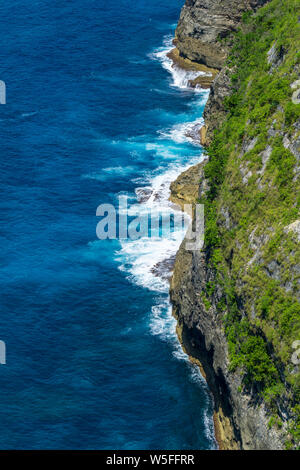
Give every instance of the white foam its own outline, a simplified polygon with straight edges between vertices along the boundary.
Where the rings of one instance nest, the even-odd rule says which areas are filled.
[[[104,181],[110,178],[115,178],[117,174],[117,176],[125,176],[128,174],[132,173],[135,169],[135,167],[131,166],[118,166],[114,167],[109,167],[101,169],[101,172],[95,172],[87,174],[80,176],[84,179],[90,179],[100,181]]]
[[[197,384],[201,384],[201,387],[206,389],[206,395],[204,395],[205,402],[203,408],[203,420],[206,436],[210,443],[212,448],[217,449],[217,445],[214,432],[214,427],[213,418],[211,414],[212,406],[212,397],[206,381],[200,371],[198,366],[190,362],[188,355],[183,350],[180,343],[179,343],[176,331],[176,321],[172,314],[172,309],[169,300],[164,299],[158,304],[152,307],[152,312],[150,324],[151,333],[160,337],[161,340],[172,343],[173,347],[173,356],[176,360],[183,361],[189,369],[189,376],[191,381]]]
[[[165,237],[158,236],[154,237],[144,237],[136,240],[128,239],[120,240],[121,248],[116,254],[116,258],[120,263],[120,269],[124,272],[128,272],[128,278],[136,284],[154,291],[168,293],[169,285],[168,281],[157,276],[154,269],[157,264],[165,260],[175,256],[185,235],[184,227],[176,226],[176,230],[172,232]],[[144,214],[169,214],[174,213],[174,205],[169,201],[170,191],[170,184],[185,170],[192,165],[182,165],[178,163],[172,163],[164,172],[153,176],[152,179],[148,174],[148,183],[146,187],[149,197],[143,202],[130,205],[128,209],[128,214],[134,216],[140,216]],[[190,163],[195,163],[201,161],[201,156],[199,156]],[[137,192],[141,192],[143,188],[137,188]]]
[[[165,237],[144,237],[137,240],[120,240],[121,249],[116,252],[116,258],[120,264],[120,269],[127,274],[129,281],[158,293],[156,304],[152,307],[149,325],[150,333],[171,344],[173,349],[173,356],[175,360],[184,361],[189,371],[189,376],[191,381],[207,388],[206,382],[202,376],[198,367],[190,362],[188,356],[183,350],[179,342],[176,332],[176,321],[172,314],[172,309],[169,299],[169,282],[165,276],[159,277],[155,268],[157,264],[175,256],[184,237],[185,233],[183,228],[177,230]],[[187,158],[182,156],[178,145],[188,142],[196,145],[194,136],[198,133],[203,123],[203,119],[199,118],[192,122],[184,122],[159,132],[159,141],[147,143],[145,148],[163,159],[169,160],[168,166],[159,168],[153,173],[147,173],[141,177],[135,178],[134,183],[144,185],[135,189],[138,202],[131,204],[128,213],[134,215],[148,213],[173,213],[174,207],[169,200],[170,192],[170,185],[183,171],[204,159],[199,150],[199,155]],[[200,72],[187,72],[174,67],[172,61],[166,56],[172,47],[172,37],[167,37],[163,47],[152,54],[152,58],[160,61],[163,67],[169,71],[173,80],[172,85],[183,89],[188,88],[188,81],[198,76]],[[208,391],[203,413],[203,420],[207,437],[211,443],[211,448],[216,448],[213,421],[209,413],[210,407],[210,396]],[[209,93],[203,90],[198,101],[190,105],[203,105]],[[170,141],[175,142],[178,146],[170,145]],[[171,269],[167,264],[166,269]],[[183,163],[186,159],[189,163]],[[166,141],[165,145],[162,140]]]
[[[204,123],[203,117],[191,122],[187,122],[181,123],[174,125],[171,129],[163,130],[159,132],[161,138],[165,139],[166,138],[172,139],[175,143],[181,143],[188,142],[194,145],[200,145],[199,138],[199,132]]]
[[[21,117],[25,117],[24,118],[33,116],[39,113],[36,111],[32,111],[34,112],[23,113],[22,112]]]
[[[175,256],[185,235],[184,227],[176,226],[176,230],[164,237],[158,236],[149,238],[145,237],[136,240],[126,239],[120,240],[121,249],[116,252],[116,258],[120,263],[119,269],[126,273],[129,280],[134,283],[140,286],[157,292],[168,293],[169,287],[168,279],[159,277],[155,271],[155,265]],[[169,214],[174,213],[174,205],[169,201],[170,191],[170,185],[180,174],[191,166],[202,161],[203,157],[200,153],[190,158],[188,164],[179,163],[179,156],[165,168],[160,167],[153,173],[147,173],[143,176],[135,179],[136,183],[144,183],[144,187],[136,187],[136,195],[147,193],[147,197],[141,199],[141,202],[131,204],[128,208],[128,214],[134,216],[140,216],[144,214]],[[190,140],[185,132],[195,126],[200,126],[203,120],[199,119],[193,123],[183,123],[167,131],[161,132],[161,137],[168,140],[184,142]],[[153,143],[151,148],[154,148],[158,151],[167,147],[159,144]]]
[[[160,303],[152,307],[151,317],[150,324],[150,330],[153,335],[158,336],[163,340],[170,342],[178,343],[176,332],[176,321],[172,314],[169,299],[162,299]]]
[[[195,143],[193,137],[199,130],[203,124],[203,118],[199,118],[192,122],[185,122],[177,124],[171,128],[160,132],[160,140],[164,139],[167,143],[153,142],[146,143],[146,150],[153,151],[161,158],[172,160],[166,169],[158,168],[155,174],[147,174],[142,178],[135,179],[135,182],[143,182],[144,186],[135,189],[141,203],[131,205],[128,211],[130,215],[141,215],[147,213],[169,213],[174,212],[174,206],[169,202],[170,190],[170,184],[184,171],[191,166],[200,162],[203,158],[199,152],[199,156],[189,157],[189,164],[183,164],[178,160],[183,158],[179,154],[179,146],[170,145],[170,141],[181,144],[186,142]],[[156,265],[164,260],[175,256],[184,237],[186,231],[178,229],[165,238],[159,237],[143,238],[136,240],[121,240],[121,248],[116,254],[117,258],[121,263],[120,269],[128,274],[130,280],[140,286],[159,292],[168,292],[169,286],[167,280],[158,277],[154,269]],[[163,48],[153,53],[153,57],[162,61],[163,66],[167,67],[173,77],[177,76],[173,67],[169,66],[173,62],[166,56],[172,45],[172,36],[165,38]],[[206,91],[200,98],[201,104],[207,97]],[[186,80],[190,79],[190,72],[180,71],[186,74]],[[147,197],[139,197],[145,195]]]
[[[168,53],[174,48],[173,41],[173,36],[166,36],[163,43],[163,46],[157,49],[152,53],[150,54],[150,58],[157,60],[161,63],[163,68],[167,70],[172,76],[172,81],[171,86],[186,90],[189,89],[193,89],[189,85],[189,81],[194,79],[201,75],[208,75],[207,73],[199,71],[188,71],[181,68],[174,64],[172,60],[168,57]],[[198,86],[192,90],[196,91],[204,91]]]

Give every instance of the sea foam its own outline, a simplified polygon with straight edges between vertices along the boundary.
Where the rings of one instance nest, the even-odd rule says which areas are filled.
[[[172,232],[168,237],[146,237],[135,240],[120,240],[121,247],[116,253],[116,258],[119,263],[119,269],[126,273],[129,280],[135,284],[148,289],[157,293],[156,302],[152,307],[149,322],[150,333],[171,344],[173,350],[172,354],[175,360],[184,361],[189,370],[189,376],[191,381],[201,384],[202,388],[206,389],[207,402],[203,409],[203,421],[207,437],[211,443],[212,448],[216,448],[212,418],[209,413],[210,405],[210,397],[206,382],[202,376],[198,367],[190,362],[188,356],[183,350],[178,340],[176,329],[176,321],[172,314],[172,307],[168,296],[169,288],[169,278],[172,273],[172,263],[163,263],[167,260],[174,260],[176,254],[185,235],[185,230],[183,229]],[[183,171],[203,160],[200,143],[197,141],[199,132],[204,122],[202,117],[193,121],[178,123],[168,129],[159,130],[157,140],[146,144],[146,150],[154,152],[165,164],[152,173],[148,173],[133,180],[137,184],[144,184],[135,188],[136,200],[129,208],[129,215],[140,215],[151,211],[152,214],[174,212],[174,206],[170,201],[170,185]],[[172,48],[172,37],[166,37],[163,46],[152,53],[150,57],[154,60],[159,60],[164,68],[171,74],[172,81],[171,86],[197,93],[197,107],[205,105],[209,91],[190,89],[188,85],[188,81],[196,77],[200,73],[186,71],[173,66],[171,59],[167,55]],[[184,159],[179,149],[181,144],[192,144],[194,150]],[[155,267],[162,265],[163,273]],[[195,154],[195,147],[199,147],[199,153]]]
[[[173,41],[173,36],[166,36],[163,42],[163,46],[159,48],[150,54],[150,58],[154,59],[159,60],[163,68],[167,70],[170,73],[172,80],[171,86],[179,88],[185,90],[190,90],[196,92],[201,92],[204,91],[197,87],[193,89],[189,86],[189,81],[194,79],[201,75],[206,75],[205,72],[195,71],[189,71],[182,69],[175,64],[173,62],[168,56],[169,52],[174,48]]]

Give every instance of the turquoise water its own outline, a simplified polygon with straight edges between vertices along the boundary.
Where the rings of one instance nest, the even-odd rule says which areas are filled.
[[[173,232],[169,238],[130,240],[98,240],[96,236],[96,208],[103,203],[117,204],[119,195],[127,195],[131,209],[139,213],[149,209],[169,211],[169,184],[183,169],[201,160],[202,149],[185,135],[201,122],[207,92],[188,90],[186,74],[172,69],[167,57],[183,0],[125,0],[111,1],[75,0],[71,2],[18,0],[12,4],[5,3],[0,8],[2,42],[0,79],[6,82],[8,103],[0,108],[1,156],[1,247],[0,283],[1,295],[0,339],[6,342],[8,364],[0,366],[0,449],[214,449],[211,399],[206,386],[197,369],[189,363],[178,343],[168,297],[168,271],[159,276],[152,270],[157,263],[174,256],[183,236],[183,231]]]

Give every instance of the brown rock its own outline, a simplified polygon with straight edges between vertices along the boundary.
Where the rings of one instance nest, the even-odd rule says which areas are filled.
[[[204,126],[202,126],[199,133],[200,133],[200,142],[202,146],[205,146],[207,144],[206,137],[207,132],[207,128],[204,124]]]
[[[232,31],[236,31],[239,26],[243,13],[248,10],[254,10],[265,3],[269,0],[187,0],[182,10],[179,22],[176,31],[176,45],[182,57],[204,64],[210,67],[221,69],[223,65],[229,50],[230,42],[224,42],[224,38],[228,37]]]
[[[171,183],[170,187],[171,191],[170,200],[181,207],[183,209],[185,204],[195,204],[199,198],[204,194],[201,193],[206,190],[204,175],[204,168],[206,160],[196,165],[191,167],[187,170],[179,175],[175,181]]]

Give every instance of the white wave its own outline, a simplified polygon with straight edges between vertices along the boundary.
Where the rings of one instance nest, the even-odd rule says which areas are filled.
[[[198,71],[191,71],[185,70],[174,64],[172,60],[168,57],[168,53],[174,48],[173,41],[173,36],[166,36],[163,43],[163,46],[159,48],[149,55],[151,59],[157,60],[161,63],[163,68],[167,70],[172,76],[172,82],[171,86],[176,87],[182,89],[192,89],[189,85],[189,81],[194,79],[201,75],[208,75],[204,72]],[[204,91],[200,88],[197,87],[193,89],[196,92]]]
[[[158,168],[157,173],[153,175],[148,173],[141,178],[134,179],[136,183],[144,183],[142,187],[137,187],[135,191],[139,202],[130,206],[128,215],[142,215],[151,211],[152,215],[156,213],[163,214],[174,212],[174,205],[169,201],[170,191],[170,184],[184,171],[191,166],[200,162],[203,158],[200,154],[189,158],[189,164],[183,164],[178,161],[183,157],[178,155],[179,147],[169,144],[170,140],[176,143],[194,142],[195,136],[203,124],[203,119],[199,118],[194,121],[177,124],[170,129],[160,132],[160,139],[165,139],[167,144],[156,142],[149,142],[145,144],[145,149],[154,152],[161,157],[174,160],[166,169]],[[173,232],[166,237],[144,237],[137,240],[121,240],[121,249],[115,254],[120,264],[120,269],[128,274],[129,279],[136,284],[158,292],[168,292],[169,286],[167,279],[158,277],[155,267],[166,259],[174,257],[185,235],[185,231],[183,227]],[[167,64],[172,62],[166,56],[172,44],[172,36],[165,40],[163,48],[158,52],[154,53],[154,57],[165,58]],[[201,94],[201,104],[204,98]]]
[[[115,178],[117,174],[118,177],[123,176],[131,173],[136,169],[132,166],[118,166],[114,167],[109,167],[101,169],[101,172],[96,172],[82,175],[81,177],[84,179],[90,179],[100,181],[104,181],[111,177]]]
[[[153,232],[151,237],[143,237],[136,240],[128,239],[120,239],[121,249],[116,252],[116,258],[120,263],[120,270],[128,273],[128,278],[136,284],[154,291],[167,293],[169,288],[169,283],[165,276],[159,278],[155,268],[158,264],[175,256],[184,237],[186,227],[177,223],[174,231],[169,232],[165,232],[165,236],[157,236],[158,234]],[[185,170],[195,163],[201,161],[201,157],[197,156],[187,165],[182,165],[178,163],[171,164],[163,173],[159,173],[151,178],[149,174],[145,187],[141,187],[135,189],[137,193],[141,193],[144,188],[147,192],[147,197],[143,202],[130,205],[128,209],[128,214],[132,216],[140,216],[147,214],[154,216],[164,214],[166,217],[174,213],[174,205],[169,201],[170,191],[170,184]]]
[[[152,307],[152,312],[150,324],[151,334],[159,336],[161,340],[166,341],[173,344],[173,356],[176,360],[183,361],[186,365],[189,371],[190,380],[194,383],[199,385],[207,391],[203,398],[205,401],[203,408],[203,420],[206,436],[210,443],[212,448],[217,449],[217,445],[215,437],[213,418],[211,414],[213,399],[206,381],[202,375],[198,366],[190,362],[188,355],[183,350],[176,333],[176,321],[172,314],[172,309],[169,300],[165,299],[156,305]]]
[[[103,168],[102,171],[108,173],[114,174],[118,174],[123,173],[121,174],[128,173],[134,171],[135,168],[132,166],[117,166],[115,167],[111,167]]]
[[[178,152],[178,148],[170,146],[167,147],[158,143],[147,143],[145,147],[145,150],[154,152],[157,155],[166,159],[173,159],[177,157],[176,152]]]
[[[153,335],[158,336],[163,340],[176,343],[178,343],[176,332],[176,320],[172,315],[171,306],[168,298],[163,300],[156,305],[152,307],[150,325],[150,330]]]
[[[214,426],[213,417],[209,411],[209,410],[212,406],[212,404],[211,403],[211,407],[206,406],[204,409],[203,420],[204,423],[206,436],[209,441],[210,442],[213,449],[218,449],[217,440],[216,442]],[[208,389],[207,390],[207,394],[209,394],[210,393]]]
[[[166,276],[162,276],[159,270],[155,269],[158,265],[167,271],[171,269],[169,263],[163,264],[166,260],[174,258],[185,235],[185,228],[179,228],[167,236],[144,237],[137,240],[120,240],[121,247],[115,254],[116,258],[120,264],[119,269],[126,273],[129,280],[138,285],[151,290],[159,294],[155,304],[152,308],[149,324],[150,333],[156,336],[172,345],[174,359],[184,361],[189,372],[189,377],[192,382],[200,384],[207,389],[207,399],[203,411],[203,420],[207,437],[211,443],[211,448],[216,448],[213,421],[210,415],[211,403],[211,398],[205,381],[196,365],[191,363],[188,356],[183,350],[179,342],[176,332],[176,321],[172,314],[172,309],[169,299],[169,282]],[[143,185],[136,188],[137,202],[130,205],[128,214],[137,215],[148,213],[155,214],[170,213],[174,211],[174,207],[169,200],[170,192],[170,184],[184,171],[191,166],[203,160],[201,153],[196,156],[193,148],[193,156],[188,159],[182,155],[182,149],[167,142],[173,141],[177,144],[188,143],[195,143],[195,137],[203,124],[203,119],[199,118],[192,122],[185,122],[177,124],[170,128],[159,132],[159,142],[145,143],[145,149],[153,152],[164,159],[169,159],[168,166],[159,168],[153,173],[148,172],[133,181],[138,185]],[[170,72],[173,80],[172,86],[187,89],[189,80],[198,76],[200,72],[188,72],[175,67],[167,55],[172,47],[172,37],[167,37],[164,43],[163,47],[152,54],[152,58],[161,62],[162,66]],[[203,106],[209,93],[202,90],[199,101],[193,102],[190,106]],[[161,140],[166,140],[166,145]]]
[[[23,113],[22,112],[21,117],[27,118],[28,117],[34,116],[34,115],[38,114],[38,111],[32,111],[34,112]]]
[[[167,130],[163,130],[159,132],[161,138],[166,139],[171,139],[177,143],[181,143],[188,142],[194,145],[200,145],[199,138],[199,132],[204,123],[203,117],[191,122],[187,122],[181,123],[175,125],[171,128]]]

